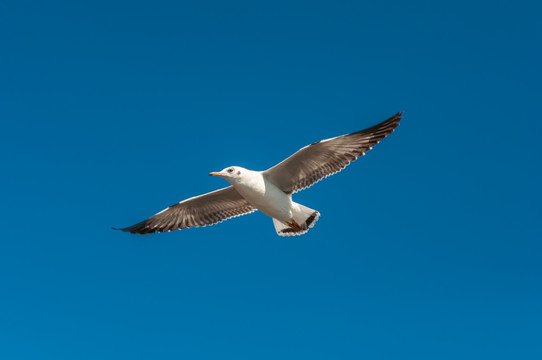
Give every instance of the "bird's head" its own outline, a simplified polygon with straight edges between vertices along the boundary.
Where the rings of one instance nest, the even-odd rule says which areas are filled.
[[[215,176],[219,176],[231,183],[238,182],[240,181],[247,170],[241,167],[235,166],[230,166],[218,172],[212,172],[208,175]]]

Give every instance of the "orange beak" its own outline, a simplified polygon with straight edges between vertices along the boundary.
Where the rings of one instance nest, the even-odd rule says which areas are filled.
[[[220,172],[212,172],[208,174],[211,176],[222,176],[222,173]]]

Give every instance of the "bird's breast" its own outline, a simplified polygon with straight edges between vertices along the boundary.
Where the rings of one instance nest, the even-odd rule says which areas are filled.
[[[267,215],[282,221],[289,221],[291,218],[291,197],[283,192],[283,191],[273,184],[264,180],[263,175],[243,183],[234,185],[240,194],[253,206]]]

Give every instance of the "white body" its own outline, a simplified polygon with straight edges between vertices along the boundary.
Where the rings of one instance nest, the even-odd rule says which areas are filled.
[[[286,222],[292,219],[292,205],[294,204],[291,199],[291,195],[286,194],[275,185],[264,179],[262,172],[248,170],[244,169],[243,175],[230,182],[235,188],[247,201],[250,204],[265,214],[282,222]]]
[[[313,227],[319,216],[319,212],[292,201],[291,195],[286,193],[266,178],[263,172],[250,170],[235,166],[225,169],[218,173],[212,173],[210,174],[220,176],[227,180],[250,205],[272,218],[277,232],[281,236],[301,235],[307,232],[309,228]]]

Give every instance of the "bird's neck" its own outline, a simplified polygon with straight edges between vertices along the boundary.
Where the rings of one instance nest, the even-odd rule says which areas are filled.
[[[242,177],[238,178],[231,182],[231,183],[239,192],[243,193],[248,191],[251,192],[256,192],[260,193],[265,191],[265,186],[263,177],[261,172],[251,171],[247,171]]]

